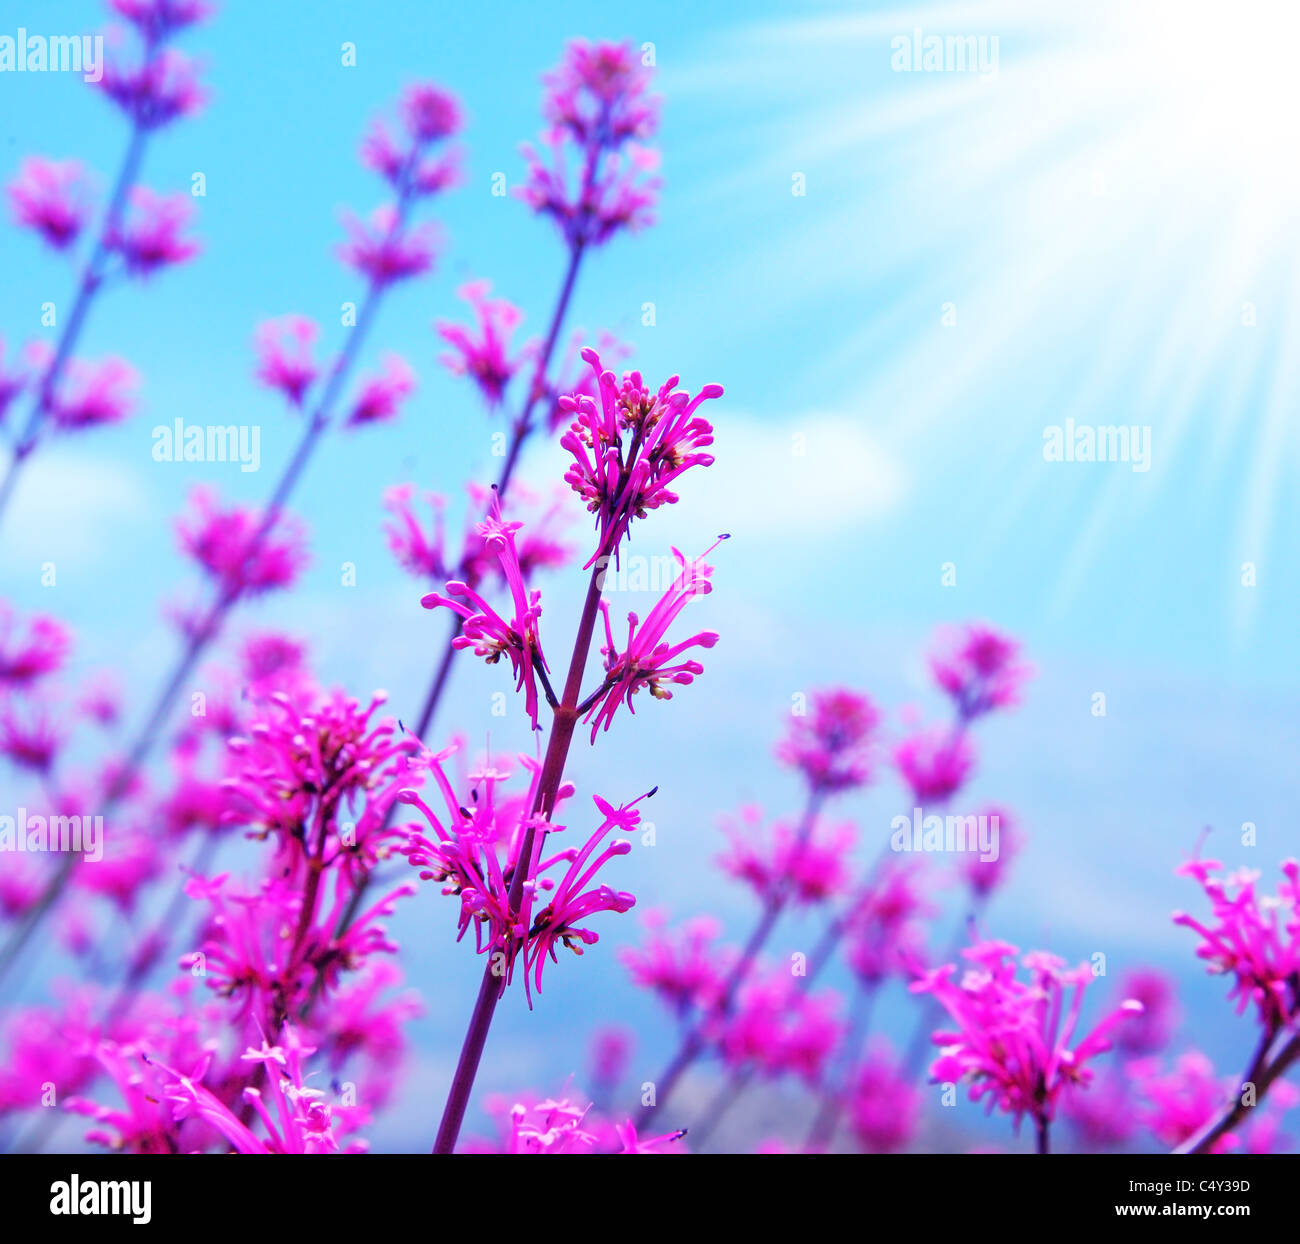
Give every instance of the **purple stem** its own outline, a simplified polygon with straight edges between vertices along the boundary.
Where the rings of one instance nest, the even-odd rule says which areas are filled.
[[[787,886],[776,890],[765,900],[760,918],[747,941],[740,957],[728,975],[721,998],[716,1006],[699,1018],[688,1030],[671,1062],[655,1084],[655,1101],[641,1110],[635,1121],[638,1131],[647,1127],[668,1099],[681,1077],[708,1046],[704,1031],[707,1022],[717,1017],[726,1018],[732,1010],[737,994],[749,976],[758,955],[770,936],[791,897]],[[822,792],[811,790],[796,839],[796,853],[807,842],[824,799]]]
[[[601,596],[602,570],[598,562],[592,571],[560,705],[554,710],[552,727],[530,818],[519,849],[508,895],[510,911],[518,911],[533,851],[536,817],[551,817],[578,717],[577,708]],[[432,1152],[440,1155],[454,1152],[495,1010],[503,990],[504,976],[494,969],[494,955],[489,953],[478,995],[462,1047]]]

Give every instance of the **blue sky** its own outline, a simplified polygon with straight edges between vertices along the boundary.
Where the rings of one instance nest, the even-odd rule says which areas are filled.
[[[643,552],[698,551],[725,529],[713,594],[695,616],[723,636],[696,685],[644,710],[572,766],[581,791],[625,799],[657,781],[660,846],[622,861],[642,905],[721,912],[741,935],[747,899],[704,866],[721,845],[714,817],[744,799],[788,811],[798,791],[767,759],[792,693],[839,680],[938,714],[922,658],[935,624],[981,616],[1022,636],[1039,673],[1020,712],[982,731],[975,794],[1016,808],[1032,843],[990,921],[991,932],[1079,959],[1101,948],[1115,964],[1154,960],[1180,973],[1201,1043],[1230,1071],[1249,1043],[1167,914],[1196,897],[1171,871],[1208,823],[1229,860],[1272,871],[1294,847],[1297,610],[1293,311],[1296,184],[1275,153],[1296,123],[1267,50],[1249,68],[1235,42],[1157,3],[1148,22],[1122,22],[1125,5],[1101,4],[1085,26],[1020,3],[703,6],[673,3],[444,6],[397,2],[370,8],[323,0],[310,8],[234,4],[185,44],[208,60],[212,105],[152,146],[144,178],[158,189],[184,189],[202,171],[201,259],[148,285],[113,291],[95,311],[84,352],[123,352],[145,376],[141,413],[121,428],[51,447],[32,468],[6,526],[0,589],[24,608],[56,611],[78,629],[78,662],[118,669],[137,713],[155,691],[175,645],[157,607],[190,584],[169,521],[197,480],[253,501],[265,494],[297,431],[251,376],[250,333],[262,317],[297,310],[322,321],[327,346],[356,283],[333,259],[340,206],[368,211],[382,196],[354,153],[369,118],[414,78],[434,78],[462,96],[469,114],[467,185],[436,205],[448,242],[437,275],[396,291],[368,352],[395,348],[416,366],[422,385],[397,427],[330,437],[293,502],[311,527],[314,564],[297,591],[242,616],[309,636],[324,676],[360,694],[383,685],[398,712],[415,712],[440,633],[384,550],[380,492],[400,479],[448,493],[493,471],[490,422],[465,386],[437,367],[433,318],[460,316],[456,285],[484,275],[542,331],[564,260],[550,227],[489,190],[492,173],[521,176],[517,144],[537,131],[538,77],[573,34],[655,44],[666,183],[656,228],[606,247],[584,268],[569,325],[623,336],[648,377],[718,383],[716,467],[689,482],[675,511],[643,529]],[[483,1083],[552,1086],[583,1063],[570,1037],[616,1008],[639,1028],[643,1062],[658,1064],[667,1029],[625,983],[612,951],[639,934],[634,912],[583,959],[551,971],[537,1013],[503,1007]],[[0,169],[8,176],[28,151],[88,160],[107,182],[125,140],[117,116],[71,75],[0,75]],[[426,996],[415,1100],[436,1097],[463,1029],[479,965],[447,940],[453,917],[430,896],[395,922],[411,980]],[[5,339],[39,336],[40,303],[69,299],[72,274],[14,229],[0,230]],[[262,471],[153,462],[152,427],[175,419],[261,426]],[[890,41],[915,30],[997,36],[997,75],[893,72]],[[1066,423],[1150,428],[1152,464],[1045,462],[1044,430]],[[486,711],[498,671],[461,667],[443,721],[498,746],[525,746]],[[57,34],[97,26],[97,5],[7,6],[6,25]],[[870,841],[906,800],[889,778],[844,808]],[[546,587],[549,633],[566,634],[579,589],[567,580]],[[433,1105],[401,1113],[376,1142],[422,1144]],[[1285,9],[1245,6],[1232,30],[1270,30]],[[544,485],[564,469],[555,452],[531,455],[525,478]],[[1243,854],[1232,835],[1247,820],[1259,826],[1260,847]],[[794,925],[781,937],[796,948],[816,931]],[[58,587],[38,584],[46,561],[58,565]],[[358,586],[340,586],[342,563],[356,563]],[[342,42],[357,44],[357,66],[340,65]]]

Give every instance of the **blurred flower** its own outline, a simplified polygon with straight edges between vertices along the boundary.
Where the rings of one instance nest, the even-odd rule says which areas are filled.
[[[306,392],[319,373],[312,357],[312,350],[319,333],[319,326],[305,316],[293,314],[262,322],[254,334],[254,347],[257,354],[256,376],[262,383],[281,392],[292,405],[300,407]]]
[[[74,160],[59,162],[39,156],[29,156],[22,161],[17,177],[9,184],[8,193],[15,220],[22,227],[33,229],[54,249],[64,250],[75,242],[89,215],[90,207],[84,166]]]
[[[850,882],[849,861],[856,837],[855,827],[847,821],[833,826],[819,818],[812,818],[803,826],[787,821],[774,821],[769,836],[763,833],[761,808],[747,804],[733,817],[723,818],[723,829],[730,842],[730,851],[717,861],[725,873],[749,885],[765,905],[789,899],[805,904],[823,902],[842,893]]]
[[[1116,1038],[1116,1046],[1129,1054],[1146,1055],[1157,1053],[1168,1045],[1180,1018],[1174,982],[1165,974],[1150,968],[1136,968],[1126,972],[1121,979],[1117,990],[1121,997],[1134,999],[1142,1004],[1143,1011],[1120,1029]]]
[[[222,509],[213,489],[196,486],[189,497],[194,514],[175,523],[182,547],[219,585],[224,595],[231,598],[290,586],[306,563],[305,538],[300,524],[283,515],[271,530],[262,532],[263,517],[254,510],[240,505]]]
[[[23,689],[62,667],[72,647],[71,632],[50,615],[36,614],[21,623],[16,613],[8,603],[0,600],[0,685],[10,689]]]
[[[407,227],[401,221],[395,207],[387,205],[377,208],[364,223],[352,212],[344,212],[343,221],[349,240],[337,249],[342,262],[364,276],[377,288],[429,271],[434,261],[436,230],[428,223]]]
[[[146,130],[158,128],[178,118],[196,114],[207,101],[207,93],[199,81],[199,65],[192,59],[171,47],[151,53],[143,62],[133,64],[106,56],[98,86],[136,124]]]
[[[458,296],[469,304],[477,320],[477,330],[443,319],[436,320],[437,332],[453,349],[439,356],[439,361],[455,375],[469,377],[481,391],[489,407],[497,408],[505,390],[526,356],[525,351],[510,357],[510,344],[514,331],[522,320],[522,312],[508,300],[489,298],[491,282],[480,280],[462,285],[457,291]]]
[[[980,853],[972,851],[962,857],[960,863],[961,874],[974,897],[983,900],[1004,883],[1008,870],[1023,846],[1023,837],[1013,816],[1002,807],[990,806],[975,814],[979,818],[984,818],[989,826],[996,826],[997,858],[985,860]],[[1125,1026],[1125,1033],[1132,1032],[1136,1024]]]
[[[1268,1027],[1288,1026],[1300,1015],[1295,984],[1300,972],[1300,863],[1290,858],[1280,865],[1284,878],[1275,897],[1256,895],[1257,871],[1243,869],[1219,879],[1213,876],[1224,868],[1219,861],[1195,858],[1175,871],[1192,878],[1201,886],[1211,906],[1213,920],[1207,926],[1185,913],[1174,913],[1174,923],[1194,930],[1202,939],[1196,954],[1207,963],[1209,973],[1230,975],[1235,982],[1227,997],[1236,1000],[1236,1012],[1241,1015],[1254,1002],[1261,1023]]]
[[[193,24],[206,20],[215,10],[215,6],[206,0],[109,0],[111,6],[116,12],[136,26],[142,36],[153,42]]]
[[[191,222],[194,208],[184,194],[158,195],[147,187],[136,186],[130,192],[131,209],[122,225],[108,236],[108,245],[122,255],[128,271],[133,275],[147,277],[163,266],[184,262],[197,254],[200,248],[197,242],[181,235]]]
[[[895,750],[895,762],[918,804],[946,801],[963,785],[974,762],[974,747],[965,731],[941,727],[934,727],[909,736]]]
[[[969,721],[994,709],[1015,706],[1019,701],[1020,688],[1032,674],[1032,668],[1018,661],[1020,643],[984,623],[973,623],[941,633],[941,646],[930,658],[930,666],[937,683],[953,700],[963,721]]]
[[[861,785],[871,780],[870,753],[881,715],[869,697],[844,688],[832,688],[812,692],[811,712],[792,716],[787,734],[777,745],[776,754],[782,762],[800,770],[813,791],[831,794]]]
[[[57,426],[66,431],[75,431],[123,421],[134,407],[134,392],[139,382],[138,373],[124,360],[114,355],[95,362],[74,359],[67,367],[64,384],[60,391],[52,396],[49,411]]]
[[[986,1098],[988,1110],[1000,1109],[1018,1122],[1029,1113],[1042,1128],[1054,1117],[1061,1096],[1089,1086],[1094,1073],[1086,1064],[1112,1047],[1111,1033],[1121,1022],[1141,1012],[1141,1004],[1128,999],[1100,1020],[1088,1035],[1076,1040],[1085,989],[1094,976],[1087,965],[1066,971],[1063,960],[1043,952],[1028,953],[1022,961],[1029,973],[1028,983],[1017,979],[1016,948],[1005,943],[987,941],[971,946],[962,953],[973,965],[957,985],[951,980],[956,967],[949,963],[924,974],[910,986],[912,992],[932,994],[957,1024],[957,1030],[934,1032],[933,1041],[943,1049],[930,1070],[934,1082],[968,1082],[970,1099]]]
[[[676,933],[668,931],[665,915],[660,910],[646,913],[647,939],[641,948],[628,947],[619,951],[619,958],[629,970],[635,983],[656,993],[676,1015],[684,1017],[694,1010],[711,1010],[721,998],[733,954],[716,944],[722,932],[722,924],[710,917],[699,917],[684,921]]]
[[[382,355],[380,372],[365,381],[355,400],[352,410],[346,421],[347,426],[356,427],[390,420],[396,415],[400,406],[414,390],[416,385],[415,373],[402,357],[391,351]]]
[[[908,1144],[916,1131],[921,1105],[920,1094],[882,1041],[869,1050],[853,1077],[849,1087],[848,1120],[854,1136],[861,1148],[870,1153],[895,1153]]]
[[[924,932],[920,920],[934,914],[935,908],[925,898],[920,885],[921,868],[887,861],[873,876],[844,916],[847,938],[846,955],[851,968],[865,985],[873,988],[889,976],[906,977],[913,976],[925,962]]]

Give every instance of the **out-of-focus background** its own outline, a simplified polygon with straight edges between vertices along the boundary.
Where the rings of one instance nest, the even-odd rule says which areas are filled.
[[[615,950],[639,940],[644,909],[717,913],[739,939],[752,919],[753,900],[716,870],[718,814],[755,800],[773,815],[794,810],[797,784],[769,759],[794,695],[833,682],[867,690],[888,708],[895,737],[906,706],[941,715],[923,658],[936,624],[982,617],[1022,638],[1038,672],[1019,710],[981,727],[972,797],[1012,808],[1030,841],[985,921],[989,934],[1076,960],[1103,952],[1110,977],[1139,962],[1165,968],[1180,980],[1186,1029],[1225,1073],[1240,1069],[1253,1038],[1168,917],[1200,896],[1172,871],[1211,825],[1210,854],[1271,874],[1296,845],[1297,458],[1297,119],[1299,15],[1290,3],[868,4],[524,4],[253,5],[234,1],[186,42],[208,60],[211,106],[154,144],[144,176],[156,189],[186,190],[201,171],[200,260],[103,301],[85,338],[84,354],[123,353],[145,376],[141,411],[121,427],[69,441],[38,456],[9,515],[0,560],[0,591],[21,609],[53,611],[77,630],[77,669],[114,668],[138,716],[178,646],[159,606],[193,586],[170,523],[196,481],[250,501],[263,499],[298,430],[251,374],[250,333],[261,318],[296,310],[322,321],[328,348],[357,282],[333,258],[341,205],[367,211],[383,197],[355,154],[367,120],[417,77],[440,81],[467,106],[467,185],[436,204],[447,238],[438,276],[395,291],[371,341],[415,363],[421,387],[395,427],[331,435],[291,507],[309,521],[313,564],[294,593],[242,611],[234,635],[273,625],[308,640],[321,677],[360,695],[385,687],[398,714],[416,713],[443,630],[385,550],[380,493],[397,481],[448,493],[495,474],[491,420],[469,386],[438,367],[434,317],[463,318],[455,287],[478,276],[527,310],[524,334],[542,332],[564,259],[553,229],[490,183],[523,175],[517,145],[538,131],[539,76],[576,34],[652,44],[664,106],[659,224],[597,253],[582,274],[569,327],[617,333],[654,383],[676,371],[690,390],[716,380],[716,465],[685,480],[679,505],[640,527],[640,553],[699,552],[722,530],[714,592],[688,615],[723,635],[699,681],[574,751],[575,821],[592,792],[623,801],[656,783],[657,844],[612,864],[607,881],[638,894],[634,913],[601,919],[599,945],[550,969],[533,1013],[516,991],[498,1011],[480,1088],[555,1091],[586,1076],[586,1035],[613,1019],[636,1030],[633,1082],[657,1073],[674,1035],[653,1001],[630,986]],[[398,1105],[369,1132],[378,1150],[427,1147],[482,969],[468,946],[454,946],[454,907],[431,888],[392,922],[405,972],[427,1007]],[[27,152],[85,159],[108,179],[124,140],[120,119],[73,74],[0,74],[0,170],[7,180]],[[13,343],[41,335],[40,304],[69,300],[73,276],[17,229],[0,229],[0,331]],[[467,658],[458,665],[440,728],[495,752],[532,746],[520,721],[489,714],[504,672]],[[153,427],[186,422],[260,425],[262,469],[154,462]],[[1066,423],[1149,428],[1150,466],[1044,460],[1045,433]],[[857,822],[866,859],[911,800],[890,773],[838,809]],[[976,35],[986,57],[975,69],[899,70],[897,45],[931,34]],[[0,28],[97,30],[100,6],[12,3]],[[567,644],[582,584],[575,573],[545,582],[545,634]],[[976,1107],[962,1104],[930,1143],[950,1147],[983,1136]],[[547,489],[564,471],[559,452],[537,448],[522,477]],[[797,1096],[760,1097],[761,1129],[779,1135]],[[774,951],[811,950],[817,921],[783,924]],[[23,992],[38,997],[60,965],[51,945]],[[898,1039],[910,1030],[900,992],[881,1014]]]

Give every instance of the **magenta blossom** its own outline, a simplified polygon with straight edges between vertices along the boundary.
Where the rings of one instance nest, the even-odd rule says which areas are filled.
[[[908,864],[885,862],[856,898],[845,919],[847,938],[846,956],[852,969],[865,986],[874,987],[889,977],[908,977],[920,970],[926,961],[923,920],[936,912],[921,889],[922,869]]]
[[[1196,954],[1207,963],[1210,973],[1230,975],[1234,983],[1227,997],[1235,1000],[1238,1015],[1254,1004],[1261,1022],[1271,1030],[1295,1022],[1298,1015],[1296,980],[1300,978],[1300,863],[1291,858],[1281,864],[1283,878],[1275,898],[1256,894],[1257,871],[1243,869],[1218,879],[1223,866],[1219,861],[1196,858],[1181,866],[1176,872],[1191,877],[1200,885],[1210,903],[1214,919],[1205,925],[1186,913],[1174,913],[1174,923],[1191,929],[1202,938]]]
[[[918,804],[946,801],[964,784],[974,763],[974,747],[965,731],[941,727],[933,727],[910,736],[897,746],[893,758]]]
[[[204,21],[214,13],[216,7],[207,0],[109,0],[111,7],[121,16],[132,23],[143,37],[155,42],[190,25]]]
[[[992,806],[981,810],[975,816],[985,818],[989,826],[996,826],[997,859],[984,859],[979,852],[970,852],[961,859],[959,866],[962,877],[975,899],[983,900],[1004,883],[1011,865],[1023,846],[1024,839],[1014,817],[1002,807]],[[1124,1031],[1131,1032],[1135,1026],[1131,1024]]]
[[[855,1073],[849,1088],[848,1119],[854,1137],[862,1149],[869,1153],[893,1153],[902,1149],[913,1139],[919,1119],[921,1104],[920,1094],[884,1042],[874,1043]]]
[[[1113,1047],[1112,1032],[1122,1021],[1141,1013],[1141,1003],[1128,999],[1102,1019],[1086,1036],[1076,1039],[1085,989],[1094,976],[1087,964],[1067,971],[1063,960],[1041,951],[1026,955],[1022,961],[1030,976],[1028,983],[1017,979],[1016,947],[988,940],[966,949],[962,954],[974,965],[954,984],[955,964],[946,964],[924,974],[910,986],[912,992],[932,994],[958,1025],[954,1031],[935,1031],[932,1040],[943,1049],[930,1071],[934,1082],[968,1082],[971,1100],[986,1099],[989,1112],[996,1108],[1012,1116],[1017,1124],[1028,1113],[1043,1132],[1052,1119],[1062,1096],[1087,1087],[1094,1076],[1088,1063]]]
[[[368,221],[362,221],[352,212],[344,212],[343,221],[349,240],[337,248],[341,260],[366,278],[376,288],[429,271],[434,264],[436,231],[432,224],[426,223],[408,227],[402,222],[395,207],[387,205],[375,209]]]
[[[477,328],[469,328],[444,319],[436,321],[437,332],[453,348],[438,358],[453,374],[468,376],[480,390],[490,408],[497,408],[507,386],[526,357],[524,353],[510,354],[512,335],[524,316],[519,309],[505,298],[490,299],[491,282],[480,280],[461,285],[456,294],[470,305],[477,320]]]
[[[660,184],[653,175],[658,166],[658,153],[638,144],[653,135],[658,121],[658,99],[649,94],[650,72],[630,44],[598,43],[576,40],[569,44],[559,68],[545,76],[543,111],[548,124],[539,148],[526,143],[522,149],[528,166],[526,181],[516,194],[535,211],[553,219],[572,248],[603,243],[621,228],[633,230],[652,222],[655,197]],[[579,169],[575,178],[568,173],[570,160]]]
[[[447,607],[464,619],[463,631],[453,642],[454,648],[470,648],[490,664],[497,663],[503,654],[509,656],[516,679],[516,687],[525,691],[527,714],[534,729],[538,728],[539,701],[536,680],[539,669],[544,675],[548,671],[537,628],[541,611],[540,592],[526,589],[515,536],[522,523],[502,521],[499,496],[494,493],[491,511],[487,520],[476,527],[496,556],[513,602],[513,617],[508,621],[499,614],[467,583],[460,581],[447,582],[448,597],[429,592],[421,601],[424,608]],[[462,597],[471,603],[466,606],[449,597]]]
[[[262,533],[263,519],[255,510],[239,506],[222,508],[213,490],[197,486],[191,493],[192,516],[178,520],[176,526],[181,546],[218,585],[225,596],[253,595],[290,586],[306,563],[305,538],[300,524],[283,516],[272,531]]]
[[[390,351],[382,355],[380,372],[365,381],[346,420],[348,428],[389,421],[395,417],[401,405],[415,389],[416,379],[414,371],[402,357]]]
[[[560,406],[574,418],[560,443],[574,458],[564,478],[596,517],[601,540],[587,567],[603,559],[618,561],[618,548],[632,521],[663,505],[676,503],[678,496],[670,487],[691,466],[710,466],[715,458],[704,450],[713,443],[713,427],[695,412],[704,401],[721,397],[724,389],[718,384],[705,385],[695,397],[675,388],[680,377],[672,376],[654,394],[645,387],[640,372],[625,373],[621,386],[612,372],[604,370],[597,352],[588,348],[581,353],[595,375],[598,399],[581,394],[560,397]]]
[[[304,316],[293,314],[262,322],[254,334],[254,346],[257,357],[256,376],[262,383],[281,392],[293,406],[300,407],[306,392],[318,375],[318,370],[312,358],[312,351],[319,332],[318,325]]]
[[[170,47],[154,53],[141,62],[134,63],[107,58],[98,86],[136,125],[146,130],[156,129],[176,119],[196,114],[207,101],[207,93],[199,80],[199,66],[193,59]]]
[[[844,688],[833,688],[812,692],[811,710],[792,716],[786,737],[777,745],[776,754],[781,761],[799,770],[814,791],[831,794],[859,786],[871,780],[871,751],[881,714],[868,696]]]
[[[1118,991],[1122,997],[1135,999],[1143,1005],[1142,1013],[1120,1029],[1116,1039],[1117,1046],[1128,1054],[1151,1055],[1167,1047],[1180,1019],[1174,983],[1167,975],[1151,968],[1137,968],[1126,972],[1119,982]]]
[[[123,257],[128,273],[146,278],[163,267],[184,262],[198,253],[200,248],[197,242],[181,235],[192,219],[193,209],[189,199],[184,194],[158,195],[146,187],[134,187],[130,194],[131,209],[123,225],[109,236],[107,243]]]
[[[844,1028],[836,1016],[840,999],[832,992],[805,993],[789,973],[781,970],[752,976],[739,991],[732,1013],[714,1016],[709,1024],[724,1060],[734,1068],[751,1066],[767,1078],[791,1073],[810,1085],[819,1083]]]
[[[600,601],[607,639],[601,650],[607,677],[585,720],[592,722],[592,742],[600,729],[608,729],[621,703],[634,713],[632,697],[645,687],[655,699],[672,699],[671,684],[687,685],[703,672],[703,667],[696,659],[678,660],[690,647],[712,648],[720,638],[717,632],[703,631],[672,645],[664,641],[665,634],[685,606],[696,597],[710,593],[713,568],[702,560],[727,536],[722,536],[705,553],[690,562],[676,549],[672,550],[681,568],[676,579],[642,622],[634,612],[629,612],[627,639],[621,651],[614,640],[607,602]]]
[[[64,431],[76,431],[120,422],[130,414],[134,406],[134,395],[139,382],[138,373],[124,360],[114,355],[95,362],[75,360],[68,366],[63,387],[51,398],[50,413],[57,426]]]
[[[90,209],[84,167],[77,161],[60,162],[32,155],[22,161],[18,175],[7,189],[15,220],[22,227],[33,229],[52,247],[58,250],[67,249],[76,241],[87,219]]]
[[[8,602],[0,601],[0,685],[10,689],[24,689],[62,667],[72,647],[71,634],[64,625],[49,615],[35,615],[22,624]]]
[[[663,911],[650,911],[645,917],[648,935],[642,948],[625,948],[618,954],[636,984],[657,994],[676,1015],[684,1017],[695,1010],[712,1010],[721,999],[732,954],[717,945],[722,932],[722,925],[711,917],[703,916],[684,921],[677,932],[669,931]]]
[[[968,721],[995,709],[1015,706],[1019,701],[1020,688],[1032,674],[1032,667],[1019,661],[1020,643],[984,623],[972,623],[942,634],[939,648],[930,658],[930,666],[937,683],[953,700],[962,719]]]
[[[850,859],[857,833],[850,822],[831,825],[818,817],[807,823],[806,830],[789,821],[775,821],[768,834],[763,832],[761,808],[747,804],[732,818],[723,818],[723,829],[729,840],[730,850],[717,861],[725,873],[749,885],[764,905],[783,901],[788,897],[801,904],[821,903],[844,892],[850,880]]]

